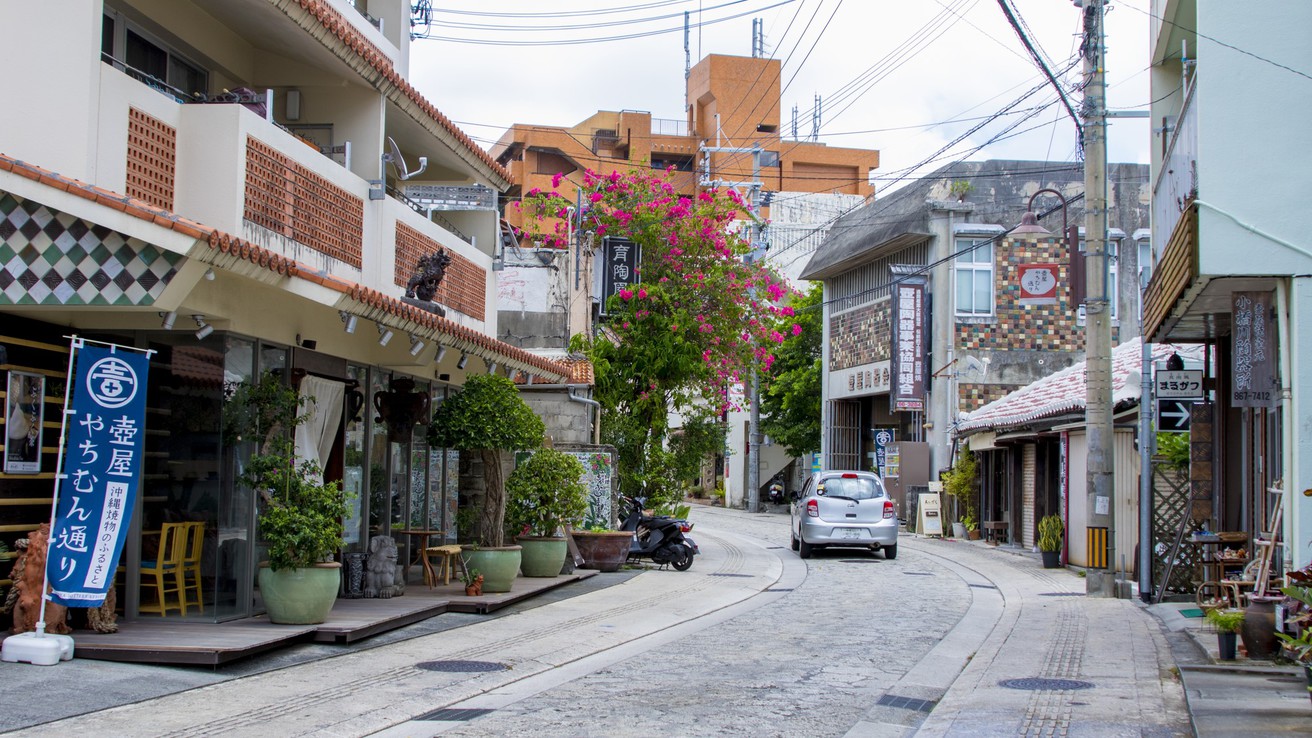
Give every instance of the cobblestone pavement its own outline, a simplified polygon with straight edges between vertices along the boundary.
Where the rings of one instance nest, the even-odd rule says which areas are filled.
[[[697,507],[692,515],[702,553],[689,572],[649,571],[607,587],[500,618],[36,726],[22,734],[180,735],[459,736],[845,736],[958,735],[1189,735],[1187,713],[1157,624],[1142,609],[1127,601],[1086,600],[1082,580],[1064,570],[1045,572],[1037,561],[973,545],[903,536],[896,561],[857,548],[822,551],[805,563],[788,549],[787,516]],[[1036,678],[1088,681],[1092,688],[1050,683],[1037,690],[1004,688],[1000,680]],[[482,666],[489,671],[448,670]]]

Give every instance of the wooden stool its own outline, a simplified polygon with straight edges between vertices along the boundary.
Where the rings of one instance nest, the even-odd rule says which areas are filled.
[[[442,581],[444,585],[448,584],[452,573],[453,565],[458,575],[464,571],[464,565],[460,555],[462,550],[460,545],[446,545],[425,548],[423,561],[425,580],[430,589],[436,586],[438,575],[429,556],[441,556],[437,563],[441,570]]]

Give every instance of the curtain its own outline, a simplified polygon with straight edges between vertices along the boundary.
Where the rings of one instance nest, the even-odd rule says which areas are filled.
[[[322,468],[333,447],[342,417],[345,387],[343,382],[307,375],[300,382],[299,394],[303,401],[302,410],[307,416],[306,421],[295,429],[295,453],[301,459],[314,461]]]

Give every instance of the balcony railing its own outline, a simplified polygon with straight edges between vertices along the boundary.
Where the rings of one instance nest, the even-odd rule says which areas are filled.
[[[651,131],[653,135],[682,136],[689,136],[687,120],[655,118],[651,118]]]
[[[1162,251],[1170,239],[1183,211],[1191,200],[1198,197],[1200,183],[1197,174],[1198,134],[1197,106],[1193,103],[1198,85],[1192,84],[1187,93],[1154,187],[1152,230],[1152,241],[1158,259],[1162,258]]]

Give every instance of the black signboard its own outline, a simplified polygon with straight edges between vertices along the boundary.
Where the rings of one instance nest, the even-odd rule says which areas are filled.
[[[601,315],[608,315],[607,304],[610,297],[639,282],[640,246],[626,239],[606,237],[603,242],[603,286],[601,298]]]
[[[1236,407],[1263,408],[1273,407],[1278,403],[1274,367],[1274,323],[1271,307],[1272,292],[1235,292],[1232,296],[1232,390],[1231,406]]]
[[[923,411],[925,407],[925,361],[928,351],[926,329],[926,304],[925,285],[920,282],[902,282],[897,284],[892,296],[890,315],[892,326],[891,387],[892,411]]]
[[[1162,432],[1188,432],[1190,428],[1190,418],[1191,406],[1195,403],[1187,400],[1158,400],[1157,431]]]

